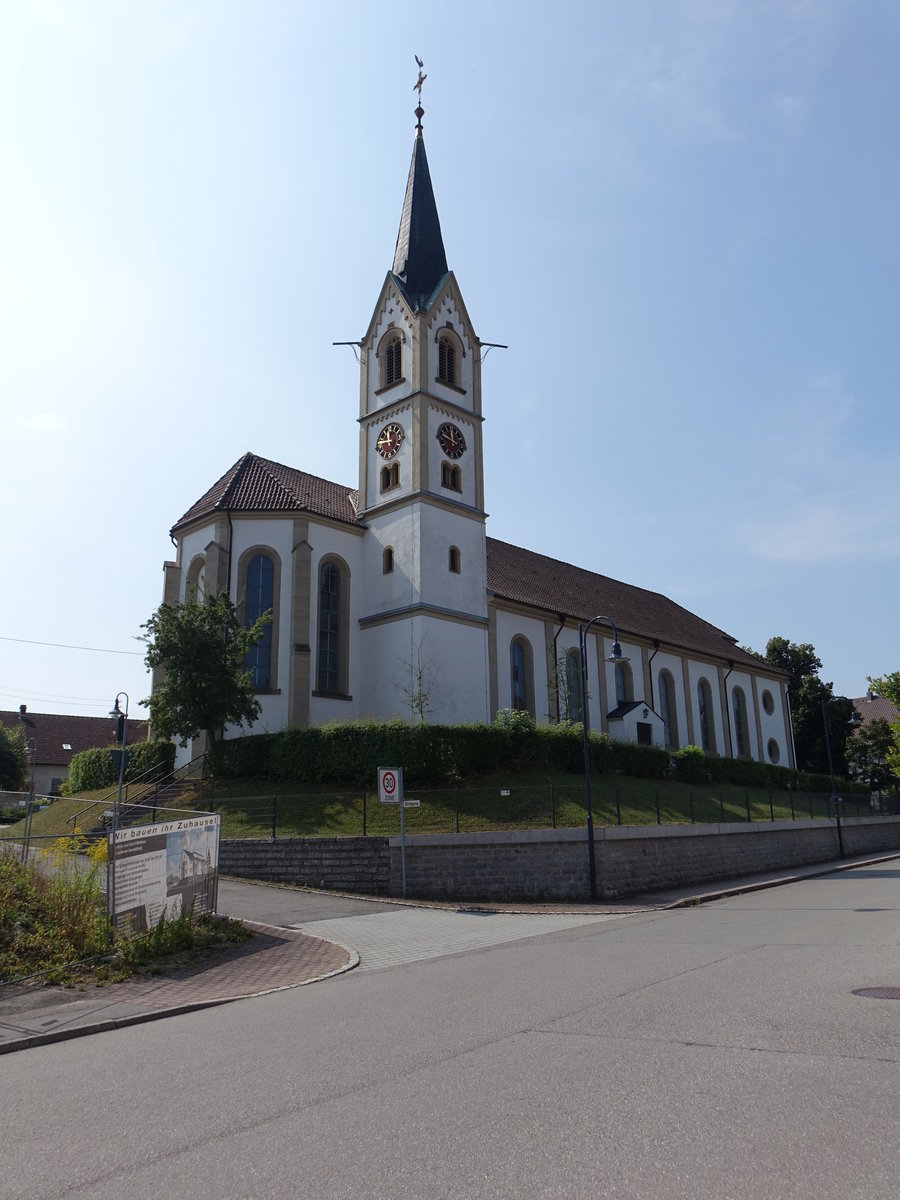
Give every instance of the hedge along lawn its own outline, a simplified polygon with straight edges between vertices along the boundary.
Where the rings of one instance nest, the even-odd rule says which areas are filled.
[[[361,836],[365,793],[365,831],[372,836],[398,834],[401,819],[397,807],[379,805],[374,784],[371,789],[336,786],[326,791],[322,784],[292,784],[284,780],[210,781],[193,804],[196,809],[221,813],[223,838],[272,837],[274,805],[275,836]],[[406,828],[411,833],[448,833],[457,831],[470,832],[510,829],[577,828],[587,825],[584,778],[567,773],[551,776],[538,773],[480,778],[478,787],[406,788],[406,797],[420,799],[420,806],[406,809]],[[791,793],[761,790],[725,784],[690,787],[684,783],[599,774],[591,778],[593,816],[596,825],[644,825],[657,823],[676,824],[697,823],[747,822],[748,801],[752,821],[792,820]],[[820,820],[832,818],[828,795],[812,796],[812,815]],[[810,797],[804,792],[793,796],[795,819],[810,818]],[[855,804],[848,802],[845,815],[855,815]],[[179,800],[179,810],[191,805]]]

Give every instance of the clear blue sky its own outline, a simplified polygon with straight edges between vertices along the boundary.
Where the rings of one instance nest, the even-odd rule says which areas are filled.
[[[478,3],[299,3],[7,0],[0,11],[0,397],[3,411],[4,583],[0,605],[0,707],[103,714],[120,688],[137,704],[149,688],[135,636],[160,601],[169,527],[246,449],[353,486],[357,475],[358,373],[352,353],[331,343],[361,337],[392,259],[413,139],[417,54],[425,60],[425,137],[448,256],[481,339],[510,345],[489,355],[483,372],[488,533],[666,594],[758,650],[772,634],[814,644],[838,693],[863,694],[866,676],[900,669],[900,422],[898,418],[900,6],[894,1],[595,0],[591,3]],[[37,645],[36,641],[99,648],[112,654]]]

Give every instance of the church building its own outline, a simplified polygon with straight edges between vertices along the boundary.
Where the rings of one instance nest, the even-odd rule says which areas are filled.
[[[334,483],[294,467],[246,453],[177,521],[171,531],[177,558],[165,564],[164,600],[174,604],[193,590],[227,591],[249,625],[269,609],[273,619],[249,660],[263,712],[253,733],[357,718],[426,720],[439,723],[490,722],[501,709],[527,710],[538,723],[581,719],[579,626],[602,614],[587,634],[589,726],[615,738],[675,747],[694,744],[713,754],[795,765],[784,676],[739,648],[734,638],[658,593],[654,593],[486,536],[481,365],[483,352],[453,272],[448,268],[424,144],[421,104],[392,268],[387,272],[366,333],[360,342],[359,479],[354,487]],[[610,662],[617,633],[622,657]]]

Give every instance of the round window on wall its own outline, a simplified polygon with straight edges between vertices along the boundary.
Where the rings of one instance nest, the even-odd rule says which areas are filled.
[[[769,738],[767,745],[767,752],[769,761],[774,764],[778,764],[780,757],[780,750],[777,741],[773,738]]]
[[[774,700],[772,694],[769,690],[764,690],[762,694],[762,702],[763,708],[766,714],[771,716],[774,712]]]

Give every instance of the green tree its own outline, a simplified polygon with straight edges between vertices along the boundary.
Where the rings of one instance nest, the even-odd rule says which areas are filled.
[[[796,644],[783,637],[772,637],[767,643],[764,661],[789,675],[788,689],[798,768],[805,771],[827,773],[829,769],[825,727],[827,721],[835,775],[845,776],[848,771],[846,748],[852,729],[853,706],[849,699],[834,696],[832,683],[823,683],[818,674],[822,664],[811,643]],[[823,719],[823,702],[825,706],[825,719]]]
[[[0,723],[0,788],[13,791],[22,790],[29,773],[29,763],[25,730],[20,726],[6,726]]]
[[[890,700],[900,711],[900,670],[880,677],[866,677],[873,692]]]
[[[149,668],[163,668],[165,674],[149,698],[141,702],[148,706],[155,736],[167,739],[177,736],[183,746],[204,731],[213,744],[219,731],[226,725],[252,725],[262,709],[255,695],[253,679],[245,664],[247,653],[262,637],[272,612],[265,613],[248,629],[241,625],[236,607],[225,593],[201,597],[191,594],[184,603],[162,604],[142,627],[146,632],[141,639],[148,645],[144,661]]]
[[[850,739],[847,752],[850,768],[855,777],[867,783],[873,792],[891,791],[899,784],[892,765],[897,753],[897,735],[894,727],[885,719],[877,718],[870,721]]]

